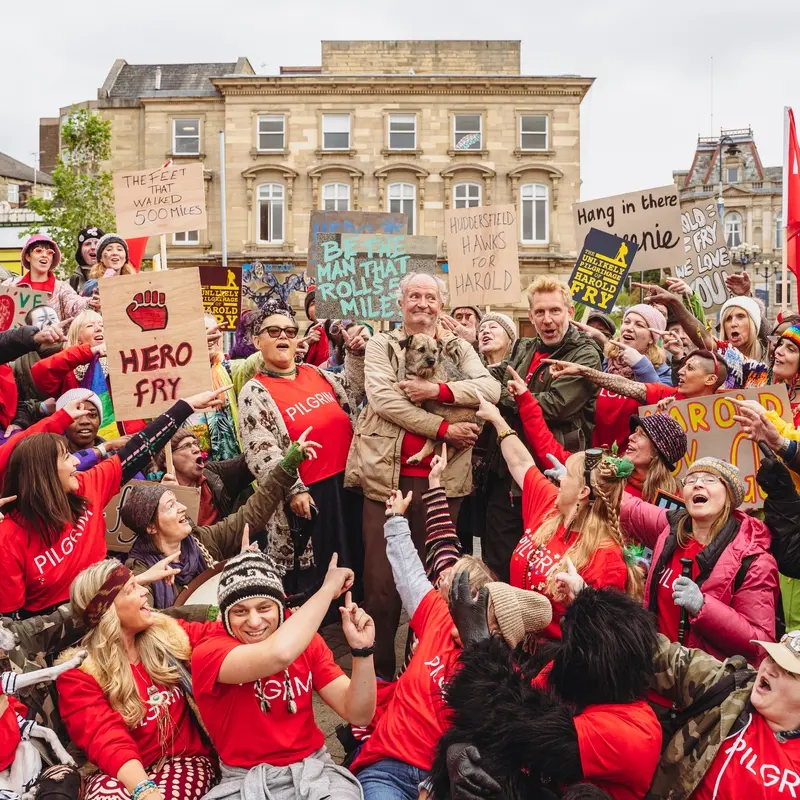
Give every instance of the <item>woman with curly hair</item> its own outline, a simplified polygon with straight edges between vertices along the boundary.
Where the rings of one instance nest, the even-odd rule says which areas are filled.
[[[101,771],[88,780],[85,800],[166,800],[204,796],[212,786],[215,774],[211,751],[193,707],[190,676],[187,669],[194,647],[217,630],[217,624],[176,621],[149,608],[146,585],[173,573],[164,560],[137,577],[118,561],[108,559],[83,570],[73,582],[70,595],[73,615],[89,629],[79,645],[89,653],[81,668],[65,673],[57,680],[60,714],[71,738]],[[71,658],[72,651],[67,651],[60,660]]]
[[[637,597],[641,594],[642,576],[638,568],[627,563],[623,551],[624,539],[619,523],[619,510],[627,479],[634,470],[630,460],[608,457],[599,448],[576,453],[568,457],[558,489],[540,472],[530,454],[495,406],[483,401],[477,415],[496,427],[502,452],[512,477],[523,488],[522,501],[524,533],[512,556],[510,566],[510,582],[512,586],[541,592],[550,599],[553,607],[553,620],[539,635],[544,638],[561,639],[560,621],[566,609],[566,598],[556,582],[555,574],[566,571],[569,559],[586,582],[596,588],[617,588]]]

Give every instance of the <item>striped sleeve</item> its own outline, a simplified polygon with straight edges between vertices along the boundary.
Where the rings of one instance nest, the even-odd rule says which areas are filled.
[[[455,564],[462,554],[459,538],[449,512],[449,508],[444,488],[431,489],[422,495],[426,513],[426,572],[429,580],[435,585],[442,572]]]

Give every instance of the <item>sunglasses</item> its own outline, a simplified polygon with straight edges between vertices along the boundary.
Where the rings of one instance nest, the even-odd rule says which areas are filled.
[[[270,338],[276,339],[280,338],[281,334],[284,333],[288,339],[295,339],[297,336],[299,331],[298,327],[291,326],[287,327],[273,326],[267,326],[259,331],[257,335],[260,335],[266,332]]]

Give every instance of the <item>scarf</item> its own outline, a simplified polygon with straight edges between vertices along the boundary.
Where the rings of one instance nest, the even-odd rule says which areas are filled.
[[[182,541],[180,558],[171,565],[181,570],[180,575],[181,586],[185,586],[214,564],[208,551],[201,547],[194,535],[189,535]],[[129,553],[129,557],[141,561],[148,569],[164,558],[163,554],[152,546],[149,537],[138,536]],[[163,579],[151,585],[155,609],[169,608],[174,605],[180,588],[175,585],[168,585]]]

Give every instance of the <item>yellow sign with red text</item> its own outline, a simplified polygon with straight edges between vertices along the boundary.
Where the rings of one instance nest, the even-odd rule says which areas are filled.
[[[786,421],[792,422],[791,407],[785,385],[781,384],[761,388],[736,390],[706,397],[675,401],[667,412],[681,425],[687,436],[687,454],[678,464],[675,474],[682,478],[691,464],[702,457],[715,457],[730,463],[739,469],[746,488],[743,509],[762,508],[765,495],[757,485],[756,476],[760,463],[760,452],[756,443],[747,438],[740,425],[733,418],[736,413],[736,406],[730,399],[754,400],[768,411],[774,411]],[[647,416],[658,412],[656,405],[640,408],[640,415]]]

